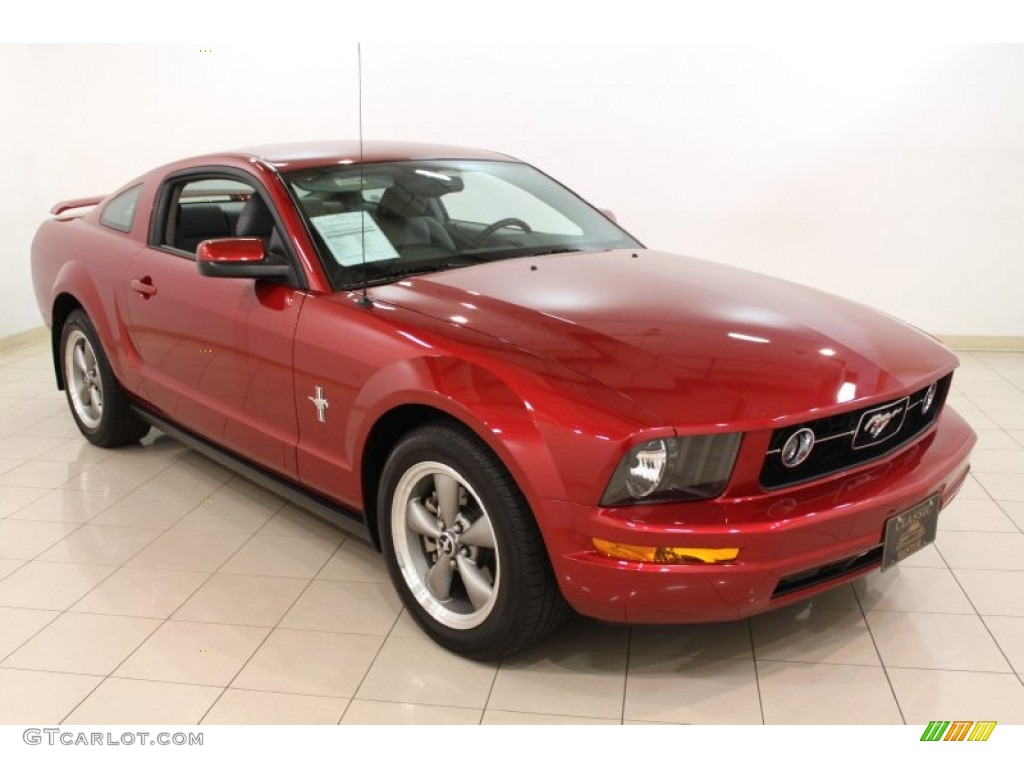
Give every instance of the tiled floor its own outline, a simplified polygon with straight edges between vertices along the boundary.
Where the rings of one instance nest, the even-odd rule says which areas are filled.
[[[745,621],[717,626],[625,628],[578,619],[539,647],[495,664],[474,663],[448,653],[426,639],[401,608],[379,557],[365,546],[154,432],[141,446],[109,452],[89,446],[78,434],[55,388],[45,342],[0,352],[0,723],[714,723],[921,723],[937,717],[1024,722],[1024,353],[964,353],[950,402],[979,430],[973,477],[941,518],[938,544],[887,573],[872,576],[806,603]]]

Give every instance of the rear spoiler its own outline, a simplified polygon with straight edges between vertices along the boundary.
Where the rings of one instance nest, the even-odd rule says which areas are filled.
[[[88,197],[68,200],[56,203],[50,210],[51,215],[58,215],[72,209],[96,205],[106,198],[106,194]]]

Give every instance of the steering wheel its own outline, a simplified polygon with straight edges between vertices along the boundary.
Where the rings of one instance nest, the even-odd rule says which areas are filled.
[[[472,246],[479,246],[500,229],[512,226],[517,227],[527,233],[532,232],[532,228],[524,221],[517,218],[511,217],[499,220],[486,227],[472,242]]]

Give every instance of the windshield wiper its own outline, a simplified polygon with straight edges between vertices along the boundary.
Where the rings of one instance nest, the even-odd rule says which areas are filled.
[[[486,256],[480,260],[491,262],[554,254],[582,252],[596,250],[553,245],[551,246],[541,246],[533,248],[523,247],[512,248],[504,250],[490,250],[482,253]],[[470,256],[475,254],[464,254]]]
[[[492,251],[485,253],[466,253],[454,254],[444,261],[415,263],[404,267],[391,269],[369,276],[364,280],[357,281],[346,285],[347,290],[364,285],[370,286],[390,283],[405,277],[433,273],[485,263],[490,263],[508,259],[564,253],[584,252],[589,249],[571,248],[556,246],[537,250],[519,251],[507,254],[503,254]]]
[[[486,260],[470,259],[468,263],[462,263],[451,260],[439,263],[425,263],[410,265],[406,267],[388,270],[369,277],[365,280],[365,284],[372,285],[387,283],[405,277],[422,274],[434,273],[481,263]],[[351,285],[362,285],[363,281],[356,282]]]
[[[556,246],[535,250],[531,250],[520,255],[525,256],[536,256],[551,255],[563,253],[578,253],[587,251],[587,249]]]

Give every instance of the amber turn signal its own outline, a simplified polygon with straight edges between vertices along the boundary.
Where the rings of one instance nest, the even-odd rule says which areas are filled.
[[[597,551],[612,557],[633,561],[672,564],[698,563],[709,564],[733,561],[738,557],[739,548],[700,548],[643,546],[622,544],[594,538],[592,541]]]

